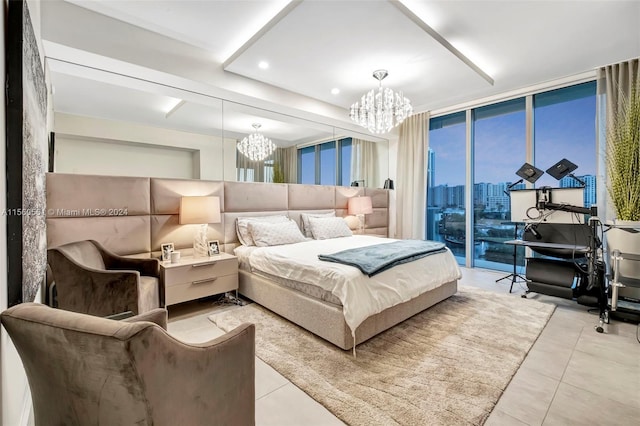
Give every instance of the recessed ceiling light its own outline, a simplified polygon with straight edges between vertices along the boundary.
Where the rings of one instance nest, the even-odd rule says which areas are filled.
[[[264,61],[260,61],[258,65],[260,69],[265,69],[269,68],[269,66],[268,62]]]
[[[340,93],[340,89],[337,88],[333,88],[331,91],[332,94],[335,95],[339,94]]]

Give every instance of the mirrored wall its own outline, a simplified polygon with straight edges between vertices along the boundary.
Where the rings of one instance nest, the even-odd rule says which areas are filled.
[[[141,176],[214,180],[228,180],[300,183],[304,164],[300,161],[301,151],[316,146],[345,145],[358,141],[370,142],[373,147],[360,161],[365,161],[371,170],[364,186],[381,187],[388,176],[388,140],[374,136],[207,95],[194,90],[187,90],[110,72],[48,60],[53,90],[54,129],[54,172],[66,173]],[[322,167],[326,176],[333,166],[336,178],[310,183],[343,184],[359,179],[356,170],[355,152],[347,158],[335,149],[330,153],[324,151]],[[263,161],[252,161],[236,149],[238,143],[255,131],[272,141],[277,149]]]

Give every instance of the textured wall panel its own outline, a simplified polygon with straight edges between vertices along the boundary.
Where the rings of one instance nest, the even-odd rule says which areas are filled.
[[[288,184],[288,210],[307,210],[330,209],[335,209],[335,186]]]
[[[182,196],[217,196],[220,198],[221,210],[224,211],[224,183],[219,181],[188,180],[178,179],[166,179],[150,178],[151,192],[151,214],[179,214],[180,200]]]
[[[234,182],[224,182],[224,212],[233,212],[262,211],[287,210],[287,184],[254,183]]]
[[[150,214],[150,199],[149,178],[67,174],[47,173],[47,217],[73,217],[114,216],[121,215],[123,208],[128,216],[145,215]]]

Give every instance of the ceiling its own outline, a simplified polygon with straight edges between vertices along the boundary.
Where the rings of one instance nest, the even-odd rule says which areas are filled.
[[[203,85],[214,95],[242,102],[285,113],[355,130],[348,117],[348,107],[377,84],[371,73],[378,68],[390,71],[382,86],[403,91],[417,111],[436,110],[469,101],[591,71],[598,67],[640,56],[640,1],[401,1],[256,0],[236,1],[213,0],[111,1],[59,0],[41,2],[42,33],[48,58],[83,65],[82,55],[58,53],[60,45],[118,61],[111,71],[126,73],[117,67],[130,64],[171,75]],[[76,72],[73,76],[55,64],[51,65],[55,111],[168,125],[190,131],[209,133],[217,121],[211,118],[216,106],[197,107],[188,103],[171,115],[171,125],[164,116],[172,97],[157,93],[142,93],[134,87],[124,87]],[[296,124],[300,127],[319,127],[318,134],[281,129],[277,137],[285,144],[299,144],[332,132],[323,126]],[[250,131],[250,112],[247,117],[228,130],[240,133]],[[262,60],[269,63],[267,70],[257,67]],[[330,93],[336,87],[340,94]]]

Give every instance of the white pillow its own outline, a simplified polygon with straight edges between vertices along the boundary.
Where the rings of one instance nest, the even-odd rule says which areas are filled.
[[[244,245],[249,246],[255,246],[255,245],[247,225],[251,222],[266,222],[270,223],[279,222],[284,222],[289,221],[289,217],[282,215],[272,215],[270,216],[248,217],[238,217],[236,220],[236,230],[239,241]]]
[[[349,228],[346,221],[341,217],[328,217],[316,218],[310,217],[309,222],[312,234],[314,239],[318,240],[352,236],[352,232]]]
[[[261,247],[296,243],[308,240],[302,234],[296,223],[292,219],[286,222],[274,222],[274,223],[255,221],[250,221],[248,227],[252,238],[256,246]]]
[[[335,211],[325,213],[302,213],[301,216],[302,231],[306,238],[307,237],[312,238],[312,234],[311,229],[309,223],[309,217],[335,217]]]

